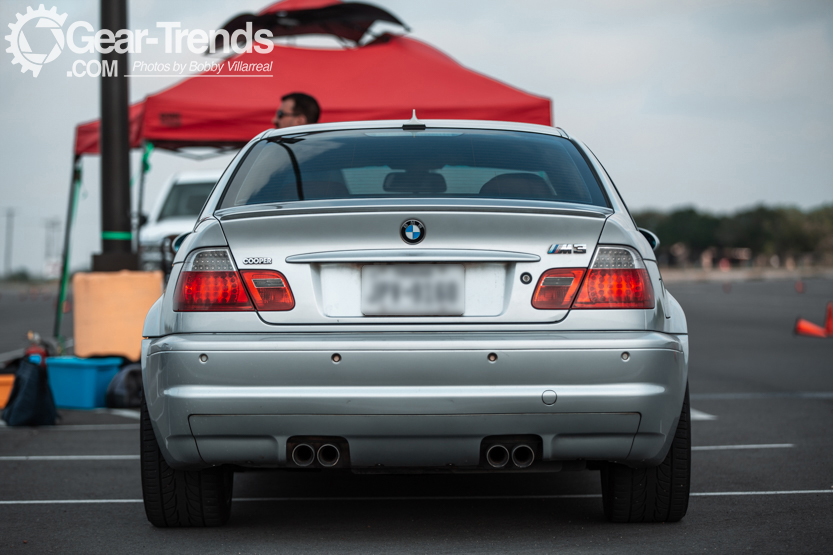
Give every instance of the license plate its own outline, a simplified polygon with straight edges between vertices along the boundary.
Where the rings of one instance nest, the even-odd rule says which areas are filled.
[[[402,265],[366,265],[362,267],[362,314],[367,315],[462,315],[464,311],[464,291],[465,271],[463,265],[445,264],[404,264]]]

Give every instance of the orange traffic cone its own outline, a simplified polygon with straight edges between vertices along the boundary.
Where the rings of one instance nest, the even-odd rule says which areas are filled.
[[[800,318],[798,318],[796,322],[794,333],[797,335],[812,337],[819,337],[824,338],[828,336],[825,329],[807,320]]]
[[[825,331],[827,335],[833,337],[833,302],[827,303],[825,322]]]

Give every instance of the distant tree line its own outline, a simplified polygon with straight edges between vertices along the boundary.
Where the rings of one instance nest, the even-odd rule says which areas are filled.
[[[730,215],[719,216],[699,211],[693,208],[684,208],[667,213],[649,210],[633,213],[638,226],[654,232],[661,240],[657,259],[662,263],[684,266],[693,265],[730,264],[734,266],[829,265],[833,265],[833,203],[807,212],[794,208],[774,208],[759,206]]]

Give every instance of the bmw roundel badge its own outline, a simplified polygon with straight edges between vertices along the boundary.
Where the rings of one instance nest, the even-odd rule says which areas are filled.
[[[418,220],[411,219],[403,222],[400,228],[400,235],[403,241],[412,245],[420,243],[424,238],[426,233],[424,224]]]

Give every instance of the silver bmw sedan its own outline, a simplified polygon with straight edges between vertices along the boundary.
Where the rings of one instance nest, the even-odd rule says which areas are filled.
[[[682,308],[664,287],[653,250],[659,242],[652,233],[637,228],[606,170],[586,146],[559,128],[498,122],[415,120],[310,125],[263,132],[242,149],[216,184],[192,232],[181,241],[166,290],[147,315],[143,335],[142,485],[147,518],[156,526],[218,526],[229,519],[234,469],[248,467],[289,471],[542,473],[581,469],[600,471],[604,516],[615,522],[679,521],[687,511],[690,477],[687,326]]]

